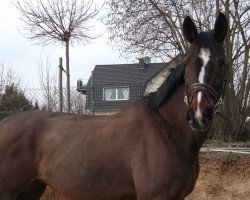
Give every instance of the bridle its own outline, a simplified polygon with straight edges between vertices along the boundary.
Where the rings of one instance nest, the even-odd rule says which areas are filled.
[[[214,89],[209,85],[205,83],[195,83],[193,84],[189,87],[185,86],[185,91],[184,102],[188,105],[186,106],[191,107],[191,103],[193,98],[196,93],[200,91],[204,93],[202,94],[205,94],[205,98],[206,98],[209,104],[213,110],[213,114],[216,114],[218,110],[218,105],[221,104],[225,94],[226,89],[227,77],[228,66],[226,62],[226,60],[224,60],[223,63],[224,75],[222,85],[219,91],[217,91]],[[216,103],[214,105],[210,102],[209,97],[213,97],[212,98]]]

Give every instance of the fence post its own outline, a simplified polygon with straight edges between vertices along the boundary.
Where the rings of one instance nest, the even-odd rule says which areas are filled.
[[[92,114],[95,115],[95,98],[94,91],[95,93],[94,89],[94,85],[93,74],[93,70],[91,73],[91,104]]]
[[[63,99],[62,84],[62,73],[63,69],[62,62],[62,57],[59,57],[59,109],[61,113],[62,111],[62,103]]]

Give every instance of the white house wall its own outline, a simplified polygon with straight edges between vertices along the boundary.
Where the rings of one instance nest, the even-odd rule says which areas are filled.
[[[148,82],[145,92],[144,96],[145,95],[146,95],[152,92],[158,91],[157,90],[165,80],[166,79],[168,75],[170,70],[169,69],[167,66],[166,68],[165,68],[150,81]]]

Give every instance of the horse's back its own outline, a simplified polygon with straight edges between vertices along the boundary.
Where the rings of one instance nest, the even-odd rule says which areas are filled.
[[[33,112],[28,112],[10,116],[0,121],[0,147],[4,145],[6,143],[11,142],[9,143],[14,143],[18,142],[18,138],[23,137],[21,136],[26,136],[28,131],[29,131],[33,128],[34,124],[35,120],[36,121],[35,116],[38,116],[40,112],[36,112],[32,111]]]
[[[36,153],[35,152],[36,145],[40,139],[44,123],[47,117],[52,114],[48,112],[36,111],[31,111],[11,116],[0,121],[0,157],[7,156],[5,160],[11,159],[16,160],[14,158],[18,159],[28,157],[27,155]],[[41,130],[39,133],[39,129]]]
[[[31,111],[29,112],[22,113],[8,117],[0,121],[0,148],[5,148],[6,144],[9,148],[9,146],[16,146],[21,143],[23,147],[27,145],[23,143],[35,142],[35,137],[39,136],[38,132],[38,128],[42,129],[44,123],[46,118],[51,114],[50,112],[38,111]]]
[[[49,134],[52,135],[60,135],[55,130],[60,128],[60,125],[54,123],[57,121],[61,122],[61,127],[66,125],[68,120],[62,120],[69,115],[62,113],[56,113],[45,111],[30,111],[11,116],[4,119],[0,121],[0,157],[7,154],[11,154],[8,157],[15,156],[34,154],[33,158],[38,151],[39,151],[40,145],[43,141],[43,140],[47,138]]]

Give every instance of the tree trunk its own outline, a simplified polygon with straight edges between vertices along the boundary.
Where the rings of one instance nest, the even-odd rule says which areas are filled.
[[[67,83],[67,112],[70,113],[71,109],[70,90],[70,76],[69,61],[69,40],[67,40],[65,41],[66,45],[66,67]]]
[[[58,84],[59,90],[59,111],[61,112],[63,111],[62,107],[63,109],[63,96],[62,81],[62,73],[63,69],[62,62],[62,57],[60,57],[59,60],[59,86]]]
[[[218,18],[220,10],[220,5],[219,0],[216,0],[216,15]]]

